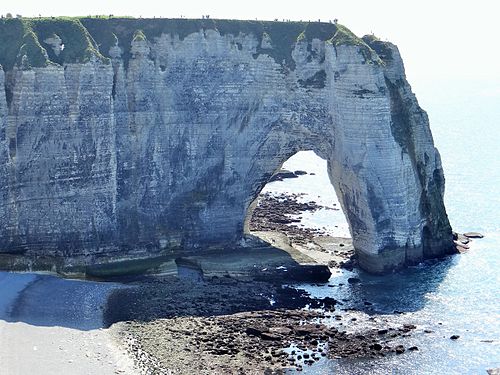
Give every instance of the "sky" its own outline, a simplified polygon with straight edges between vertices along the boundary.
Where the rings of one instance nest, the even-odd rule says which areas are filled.
[[[59,1],[55,0],[17,0],[0,4],[0,14],[8,12],[25,16],[55,16],[64,15],[73,16],[94,14],[176,18],[180,16],[199,19],[203,14],[213,18],[250,19],[262,19],[321,20],[325,21],[337,19],[359,36],[372,32],[383,40],[388,40],[398,45],[403,58],[410,83],[416,87],[450,81],[487,81],[493,93],[500,93],[500,62],[499,29],[500,7],[495,0],[456,1],[444,0],[431,0],[409,1],[400,0],[328,1],[311,0],[298,2],[264,0],[240,1],[217,0],[203,1],[184,0],[180,1],[112,0]]]

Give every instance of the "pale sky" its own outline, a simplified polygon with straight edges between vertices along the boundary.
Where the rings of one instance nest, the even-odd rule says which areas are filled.
[[[82,1],[32,0],[15,0],[0,4],[0,13],[10,13],[26,16],[44,16],[105,14],[175,18],[181,16],[197,18],[207,14],[214,18],[257,19],[328,20],[336,18],[359,36],[372,32],[380,38],[397,44],[402,54],[410,83],[432,82],[436,80],[486,80],[500,84],[500,8],[495,0],[455,1],[424,0],[416,1],[393,0],[337,1],[333,0],[283,1],[260,0],[244,1],[213,0],[205,1],[181,0],[176,1],[126,0],[86,0]]]

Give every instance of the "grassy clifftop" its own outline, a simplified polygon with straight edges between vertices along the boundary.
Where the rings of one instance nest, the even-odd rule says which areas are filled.
[[[337,46],[344,44],[361,46],[368,51],[372,50],[367,44],[343,26],[330,23],[251,21],[203,19],[148,19],[124,18],[58,17],[55,18],[0,19],[0,64],[7,70],[11,70],[16,63],[20,66],[33,67],[45,66],[52,63],[61,64],[87,61],[93,57],[107,61],[111,47],[118,44],[124,52],[123,57],[126,62],[130,58],[130,42],[135,38],[152,40],[164,33],[178,36],[181,40],[190,34],[209,29],[216,30],[222,35],[231,34],[236,36],[240,34],[254,34],[260,41],[265,37],[274,48],[258,48],[257,53],[264,53],[270,55],[279,63],[293,69],[294,65],[291,54],[294,44],[300,40],[317,38]],[[57,54],[48,42],[56,37],[61,40],[62,48]]]
[[[90,34],[77,18],[59,17],[60,18],[12,19],[0,19],[0,63],[6,70],[10,70],[16,63],[24,68],[46,66],[50,64],[61,64],[87,61],[93,56],[102,59],[106,59],[99,53],[97,45]],[[60,37],[63,47],[57,55],[46,41],[55,36]]]

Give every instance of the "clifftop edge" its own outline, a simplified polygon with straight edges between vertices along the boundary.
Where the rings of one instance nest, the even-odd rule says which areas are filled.
[[[138,34],[141,40],[152,41],[163,34],[169,34],[182,40],[189,35],[203,31],[214,30],[223,35],[229,34],[235,36],[254,34],[258,42],[257,55],[264,53],[274,58],[277,63],[294,69],[294,62],[291,53],[296,43],[304,40],[309,42],[316,38],[335,46],[344,45],[355,45],[365,50],[369,61],[379,63],[380,59],[370,45],[374,39],[378,44],[384,43],[375,38],[359,38],[346,27],[337,23],[291,21],[287,22],[273,21],[210,19],[102,17],[41,17],[39,18],[24,18],[0,19],[0,64],[6,72],[16,66],[26,69],[47,66],[51,64],[63,65],[69,63],[83,63],[95,58],[105,62],[109,61],[111,48],[117,46],[121,48],[123,60],[127,63],[130,58],[131,43],[136,40]]]

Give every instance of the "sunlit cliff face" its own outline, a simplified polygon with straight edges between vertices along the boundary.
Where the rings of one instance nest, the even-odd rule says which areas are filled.
[[[0,72],[0,82],[7,90],[0,90],[0,153],[1,203],[0,253],[11,254],[20,265],[44,256],[57,267],[92,264],[96,262],[203,251],[211,247],[232,247],[241,240],[248,207],[276,169],[298,150],[312,150],[328,161],[328,172],[349,224],[362,268],[378,273],[447,253],[451,243],[451,231],[443,204],[444,180],[439,155],[433,144],[426,113],[420,108],[405,79],[403,65],[396,46],[367,36],[363,41],[338,24],[248,23],[244,21],[210,21],[183,20],[182,28],[172,20],[80,20],[70,25],[41,21],[22,40],[15,59],[1,58],[14,64]],[[49,33],[66,47],[57,55],[45,37]],[[70,40],[81,42],[80,49],[70,44]],[[139,21],[144,30],[135,29]]]

